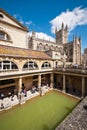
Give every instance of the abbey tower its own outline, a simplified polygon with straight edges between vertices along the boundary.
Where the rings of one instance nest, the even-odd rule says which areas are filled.
[[[63,22],[61,28],[58,32],[56,27],[56,29],[55,29],[56,43],[57,44],[64,44],[68,42],[68,28],[67,24],[65,28],[64,29],[64,24]]]

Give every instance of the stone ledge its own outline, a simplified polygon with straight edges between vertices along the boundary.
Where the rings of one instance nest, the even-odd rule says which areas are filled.
[[[87,96],[81,101],[82,102],[77,105],[77,106],[65,119],[55,130],[87,130],[87,111],[85,108],[84,110],[84,105],[87,105]]]

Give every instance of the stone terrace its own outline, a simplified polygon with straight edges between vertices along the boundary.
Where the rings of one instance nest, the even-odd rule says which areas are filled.
[[[87,111],[85,108],[84,110],[84,105],[87,105],[87,95],[78,105],[69,115],[70,116],[65,117],[67,118],[54,130],[87,130]]]

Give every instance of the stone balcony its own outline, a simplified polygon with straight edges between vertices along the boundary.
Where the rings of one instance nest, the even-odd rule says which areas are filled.
[[[47,68],[39,69],[35,69],[31,68],[33,69],[24,69],[21,71],[20,71],[17,69],[9,70],[11,69],[7,70],[0,70],[0,77],[8,76],[12,76],[19,75],[17,76],[21,75],[25,75],[37,73],[44,72],[49,72],[53,70],[53,68]]]
[[[54,71],[63,72],[72,73],[76,73],[79,74],[77,73],[82,74],[87,74],[87,69],[84,69],[80,68],[82,69],[76,68],[66,68],[61,67],[57,68],[54,68]]]

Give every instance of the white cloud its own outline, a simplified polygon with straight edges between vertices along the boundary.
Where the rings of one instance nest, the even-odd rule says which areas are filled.
[[[13,17],[18,20],[21,24],[25,24],[24,23],[22,16],[21,16],[18,14],[14,14]]]
[[[28,27],[31,23],[32,25],[32,21],[24,21],[22,16],[18,14],[15,14],[12,16],[16,19],[22,24],[26,25]]]
[[[26,21],[25,24],[28,25],[32,24],[32,21]]]
[[[55,41],[56,40],[52,37],[42,32],[35,32],[36,39],[37,38],[47,40],[51,41]],[[33,35],[32,34],[32,32],[29,32],[29,36]]]
[[[71,11],[68,9],[67,8],[66,12],[62,12],[61,14],[57,16],[49,22],[52,24],[51,31],[53,33],[55,33],[55,29],[57,26],[58,31],[61,27],[61,25],[63,21],[64,25],[68,25],[69,31],[71,31],[78,25],[86,25],[87,23],[87,8],[76,7],[76,8]]]

